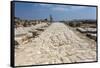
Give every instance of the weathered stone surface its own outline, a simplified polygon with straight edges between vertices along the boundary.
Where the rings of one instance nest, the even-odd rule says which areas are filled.
[[[85,28],[88,32],[89,33],[96,33],[97,31],[97,29],[95,28]]]
[[[81,62],[96,61],[96,43],[95,41],[88,38],[84,36],[80,33],[76,31],[72,31],[74,30],[72,28],[68,26],[63,24],[64,23],[59,23],[55,22],[57,23],[53,23],[45,30],[43,30],[45,31],[38,36],[39,37],[33,38],[32,37],[31,42],[28,43],[23,45],[24,44],[20,44],[23,46],[19,46],[19,49],[15,51],[15,64],[16,66],[25,65],[32,65],[49,64],[64,63]]]
[[[33,37],[34,38],[38,35],[39,35],[41,30],[42,32],[45,28],[42,27],[47,27],[49,25],[46,23],[42,23],[40,24],[35,25],[37,26],[25,27],[21,27],[15,28],[15,40],[20,44],[25,42],[29,40],[28,39]]]
[[[95,28],[82,28],[80,27],[76,29],[82,33],[96,33],[97,31],[97,29]]]
[[[35,29],[38,29],[44,27],[48,25],[47,23],[41,23],[43,24],[39,24],[35,26],[27,27],[20,27],[15,29],[15,36],[21,34],[25,34],[31,31],[35,31]]]
[[[97,36],[98,35],[89,33],[86,35],[92,39],[96,40],[97,38]]]
[[[88,31],[83,28],[78,28],[76,29],[82,33],[86,33]]]

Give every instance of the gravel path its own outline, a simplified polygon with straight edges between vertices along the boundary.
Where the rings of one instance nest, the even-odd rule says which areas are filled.
[[[81,62],[96,61],[96,42],[90,39],[89,39],[76,31],[75,31],[70,27],[62,23],[61,23],[55,22],[57,23],[52,23],[47,29],[36,38],[32,38],[31,41],[26,44],[20,46],[18,47],[20,48],[16,49],[15,54],[15,64],[16,66],[25,65],[31,65],[48,64],[64,63]]]

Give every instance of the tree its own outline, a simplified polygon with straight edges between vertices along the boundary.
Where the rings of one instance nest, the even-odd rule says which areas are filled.
[[[44,20],[44,21],[48,21],[46,17]]]

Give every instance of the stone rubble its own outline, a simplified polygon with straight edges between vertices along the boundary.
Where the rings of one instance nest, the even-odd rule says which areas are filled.
[[[53,23],[42,32],[39,36],[35,38],[31,38],[29,42],[25,44],[20,44],[20,46],[15,51],[15,65],[18,66],[29,65],[33,65],[50,64],[67,63],[84,62],[96,61],[97,57],[96,59],[96,42],[94,40],[87,38],[89,37],[84,36],[80,33],[78,31],[74,31],[71,27],[68,26],[63,24],[63,23],[56,22],[54,23]]]

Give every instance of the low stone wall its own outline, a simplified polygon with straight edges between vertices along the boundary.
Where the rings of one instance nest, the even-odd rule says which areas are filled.
[[[97,29],[95,28],[82,28],[81,27],[77,28],[78,31],[82,33],[86,34],[86,36],[92,39],[96,40],[97,37],[96,32],[97,34]]]

